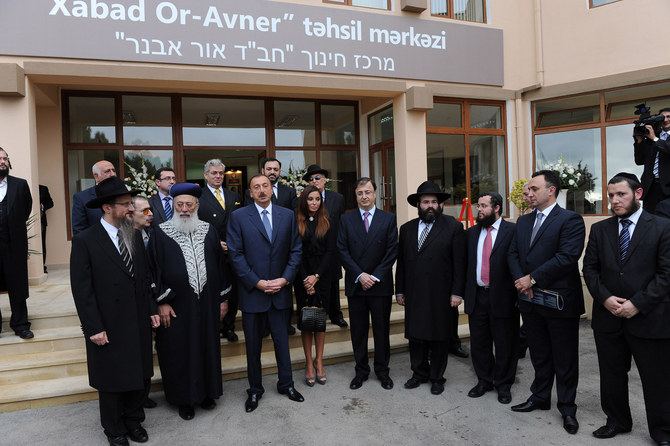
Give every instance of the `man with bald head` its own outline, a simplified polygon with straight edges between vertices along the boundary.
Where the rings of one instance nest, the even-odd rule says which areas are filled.
[[[90,209],[85,206],[88,202],[96,198],[95,189],[95,185],[74,195],[73,200],[72,215],[71,224],[73,236],[93,225],[99,221],[102,216],[101,209]],[[96,185],[108,178],[116,175],[116,171],[114,166],[110,161],[102,160],[95,163],[92,168],[92,172]]]

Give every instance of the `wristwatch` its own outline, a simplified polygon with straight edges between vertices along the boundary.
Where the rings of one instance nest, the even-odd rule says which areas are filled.
[[[530,282],[531,286],[535,286],[536,284],[536,283],[535,279],[531,276],[530,277]]]
[[[314,275],[317,280],[321,279],[320,278],[320,275],[317,273],[315,274]]]

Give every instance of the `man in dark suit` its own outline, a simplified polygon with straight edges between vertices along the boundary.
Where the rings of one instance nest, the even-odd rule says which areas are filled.
[[[619,433],[632,431],[632,420],[628,400],[628,374],[633,356],[641,378],[650,437],[660,445],[670,445],[670,383],[668,379],[670,343],[670,298],[667,293],[670,285],[670,221],[652,215],[639,208],[643,191],[636,175],[620,172],[610,180],[607,187],[609,200],[614,216],[592,225],[583,265],[584,279],[594,300],[592,321],[600,371],[601,406],[607,417],[606,424],[592,433],[597,438],[611,438]]]
[[[4,149],[0,148],[0,289],[8,290],[11,312],[10,327],[21,339],[29,339],[34,337],[28,318],[27,300],[29,296],[28,277],[28,242],[26,222],[29,219],[32,207],[32,197],[26,180],[9,175],[11,165],[8,154]]]
[[[98,209],[89,208],[85,205],[96,197],[95,186],[76,193],[73,197],[73,203],[71,221],[72,234],[73,236],[93,225],[97,223],[102,216],[102,212]],[[112,176],[116,176],[116,171],[114,166],[110,161],[102,160],[94,164],[92,168],[92,172],[97,186],[102,181]]]
[[[295,277],[301,260],[301,241],[294,213],[286,208],[271,205],[272,189],[270,179],[263,175],[256,175],[250,179],[251,196],[254,200],[254,205],[241,208],[232,213],[228,227],[227,239],[230,259],[238,280],[239,305],[241,309],[246,348],[249,386],[245,409],[248,413],[255,410],[263,394],[261,356],[262,339],[265,325],[269,324],[274,344],[279,378],[277,387],[280,394],[286,394],[291,400],[301,402],[305,400],[294,387],[288,341],[288,315],[293,302],[289,285]]]
[[[355,360],[355,375],[350,384],[350,389],[359,389],[371,371],[368,362],[368,344],[369,318],[372,317],[372,327],[374,342],[374,371],[384,389],[393,389],[393,382],[389,375],[390,343],[390,315],[394,288],[393,284],[392,267],[396,260],[398,249],[398,236],[395,215],[375,208],[376,184],[368,177],[358,179],[355,191],[359,209],[343,215],[339,227],[337,245],[341,262],[345,270],[345,293],[348,300],[351,329],[351,337]]]
[[[322,200],[325,205],[329,215],[329,221],[333,230],[337,234],[341,216],[345,210],[345,204],[344,197],[337,192],[333,191],[325,190],[328,174],[327,170],[321,168],[315,164],[309,166],[303,176],[303,180],[307,181],[311,185],[318,188],[322,195]],[[328,312],[329,317],[332,323],[342,328],[349,326],[343,316],[340,303],[340,293],[339,282],[342,277],[342,267],[338,259],[334,259],[332,267],[335,273],[332,276],[330,296],[332,296],[330,300]]]
[[[100,182],[95,188],[96,198],[86,206],[100,208],[103,216],[99,222],[73,237],[70,261],[70,276],[72,292],[86,342],[87,362],[90,386],[98,390],[101,423],[111,445],[128,445],[126,435],[135,442],[146,442],[149,436],[141,424],[145,417],[142,408],[153,371],[153,358],[151,344],[151,328],[159,326],[159,319],[150,295],[151,280],[145,250],[138,232],[132,226],[131,213],[134,209],[130,197],[140,191],[128,191],[122,180],[114,176]]]
[[[405,388],[412,389],[430,380],[432,394],[439,395],[444,391],[445,374],[452,326],[451,308],[460,305],[464,290],[465,261],[465,235],[462,224],[442,213],[442,204],[451,194],[443,193],[436,183],[427,181],[418,186],[417,193],[407,196],[407,202],[418,209],[419,218],[406,222],[400,229],[396,274],[396,301],[405,307],[405,336],[409,342],[411,368],[414,374],[405,384]]]
[[[670,197],[670,141],[668,137],[670,130],[670,108],[665,108],[659,111],[665,118],[661,125],[662,131],[657,135],[651,124],[645,127],[648,132],[645,136],[634,134],[634,157],[636,165],[643,165],[644,169],[641,180],[643,191],[642,200],[645,208],[648,212],[655,213],[656,205],[661,201]]]
[[[518,219],[508,256],[509,265],[517,290],[531,300],[536,289],[547,290],[557,293],[563,298],[564,308],[560,310],[520,300],[519,305],[527,335],[531,359],[535,372],[535,377],[531,387],[532,394],[526,402],[512,407],[512,411],[529,412],[537,409],[548,410],[551,406],[551,392],[555,376],[557,390],[558,408],[563,417],[565,430],[572,435],[578,431],[575,400],[578,378],[578,340],[579,318],[584,311],[583,293],[578,266],[578,261],[584,248],[585,228],[583,218],[578,214],[561,208],[556,203],[561,180],[555,171],[541,170],[533,174],[529,184],[529,198],[535,211]]]
[[[51,196],[50,195],[48,187],[44,185],[39,185],[40,210],[41,220],[42,251],[42,255],[43,261],[44,272],[47,273],[46,260],[46,236],[48,223],[47,222],[47,218],[46,211],[53,208],[54,204]]]
[[[203,188],[199,203],[198,216],[201,220],[211,224],[218,233],[225,259],[222,263],[224,269],[221,274],[228,280],[233,276],[228,257],[228,247],[226,243],[228,222],[233,211],[241,207],[241,200],[239,194],[222,187],[225,175],[225,165],[220,159],[211,159],[204,164],[204,177],[207,183]],[[233,289],[229,292],[228,311],[222,322],[221,334],[231,342],[239,341],[235,330],[234,324],[238,308],[238,292],[233,285]]]
[[[487,192],[478,198],[477,225],[467,229],[467,269],[465,295],[465,311],[469,317],[472,362],[479,382],[469,391],[468,396],[474,398],[480,397],[495,387],[498,393],[498,402],[508,405],[511,401],[511,387],[514,382],[518,358],[519,330],[519,315],[516,290],[508,265],[507,255],[516,227],[502,218],[503,197],[496,192]]]
[[[266,158],[261,161],[260,170],[261,174],[265,175],[270,179],[273,190],[272,200],[272,204],[294,210],[297,205],[297,197],[295,189],[282,184],[278,181],[281,175],[281,162],[275,158]],[[249,188],[245,192],[244,204],[245,206],[253,204],[254,202],[250,195]]]
[[[158,189],[158,193],[152,196],[148,200],[149,204],[152,208],[153,218],[151,225],[153,227],[171,219],[174,211],[173,206],[173,198],[169,195],[170,187],[176,183],[175,171],[167,167],[161,167],[156,172],[154,176],[155,183]]]

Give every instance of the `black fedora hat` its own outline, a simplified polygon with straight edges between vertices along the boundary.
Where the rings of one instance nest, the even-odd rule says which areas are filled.
[[[439,203],[446,201],[451,195],[451,194],[443,192],[438,185],[429,181],[425,181],[417,188],[417,192],[408,196],[407,200],[410,205],[417,207],[417,204],[421,195],[436,195]]]
[[[129,190],[121,179],[115,176],[113,176],[102,181],[95,186],[96,198],[86,203],[86,207],[93,209],[100,207],[114,197],[125,195],[129,195],[133,196],[139,194],[141,190]]]
[[[308,181],[309,177],[310,177],[316,174],[321,173],[326,177],[328,176],[328,171],[315,164],[311,164],[313,165],[308,166],[306,173],[304,174],[302,178],[303,180]]]

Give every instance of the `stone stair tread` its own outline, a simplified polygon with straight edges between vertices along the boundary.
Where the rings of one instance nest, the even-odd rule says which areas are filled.
[[[12,370],[30,369],[42,367],[82,362],[86,362],[86,353],[84,348],[76,349],[56,351],[49,352],[8,355],[3,357],[3,361],[0,365],[0,372]]]
[[[20,338],[12,333],[7,333],[3,332],[0,336],[0,346],[5,345],[42,342],[58,339],[63,339],[77,337],[83,337],[82,331],[79,325],[74,326],[69,326],[53,328],[38,329],[32,330],[35,336],[34,338],[26,340]]]

